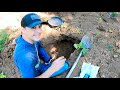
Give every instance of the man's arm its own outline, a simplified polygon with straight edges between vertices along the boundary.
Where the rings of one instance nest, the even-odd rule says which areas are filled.
[[[60,57],[53,62],[52,64],[44,73],[37,77],[35,78],[50,78],[48,77],[52,76],[53,73],[57,71],[63,67],[66,59],[62,56],[63,57]]]
[[[34,78],[35,76],[35,63],[32,59],[32,58],[22,55],[18,58],[17,62],[17,66],[19,70],[22,77],[23,78]]]
[[[35,44],[37,48],[39,57],[46,63],[49,63],[50,59],[52,59],[52,57],[48,54],[44,48],[42,43],[40,41],[36,41]]]
[[[55,72],[54,69],[52,69],[51,67],[47,69],[44,73],[37,77],[34,78],[50,78],[50,75],[51,77],[54,72]]]

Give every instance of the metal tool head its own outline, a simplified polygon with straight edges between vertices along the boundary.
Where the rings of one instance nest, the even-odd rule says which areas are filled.
[[[56,26],[54,27],[61,26],[64,22],[61,17],[57,16],[53,16],[55,17],[51,17],[48,21],[48,25],[49,24],[52,26]]]
[[[84,48],[89,49],[93,48],[92,47],[90,40],[90,37],[87,35],[83,36],[83,37],[81,41],[82,44],[83,42]]]

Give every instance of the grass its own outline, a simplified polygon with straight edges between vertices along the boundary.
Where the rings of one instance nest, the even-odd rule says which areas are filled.
[[[6,75],[3,74],[3,71],[0,75],[0,78],[6,78]]]
[[[5,29],[1,30],[0,31],[0,51],[1,53],[4,48],[4,44],[8,41],[9,37],[9,35],[6,31]]]

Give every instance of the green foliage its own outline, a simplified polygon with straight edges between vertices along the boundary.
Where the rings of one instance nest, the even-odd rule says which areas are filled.
[[[73,45],[75,49],[77,49],[82,48],[82,44],[81,43],[79,44],[75,44]]]
[[[83,52],[82,50],[83,55],[87,54],[87,49],[85,48],[83,48]]]
[[[85,48],[83,43],[81,41],[79,44],[75,44],[73,45],[75,49],[79,49],[82,48],[83,49],[82,52],[84,56],[87,52],[87,49]]]
[[[84,45],[81,41],[79,44],[75,44],[73,45],[75,49],[85,48],[84,47]]]
[[[120,14],[118,12],[112,12],[112,17],[116,17]]]
[[[110,12],[110,16],[112,17],[116,17],[120,15],[119,14],[118,12]]]
[[[6,74],[5,76],[2,72],[0,75],[0,78],[6,78]]]
[[[2,51],[4,47],[4,43],[8,41],[9,36],[5,30],[0,30],[0,53]]]

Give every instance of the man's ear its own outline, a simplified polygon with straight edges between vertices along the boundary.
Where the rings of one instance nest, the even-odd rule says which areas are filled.
[[[26,29],[22,27],[21,29],[21,33],[25,33]]]

